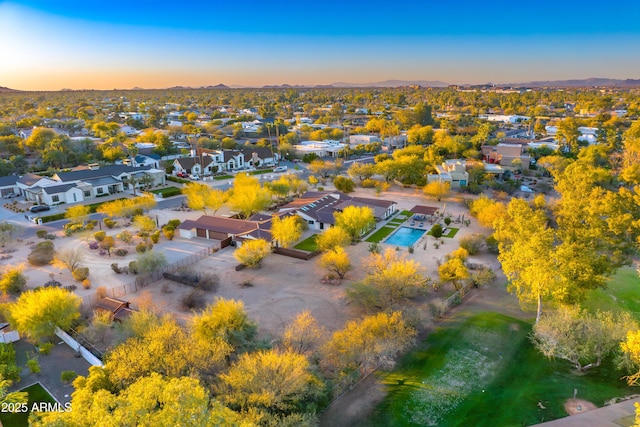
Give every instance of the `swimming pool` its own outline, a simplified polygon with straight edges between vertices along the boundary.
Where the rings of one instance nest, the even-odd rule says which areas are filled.
[[[426,231],[409,227],[400,227],[397,231],[392,234],[384,243],[392,245],[401,246],[407,247],[412,245],[422,237]]]

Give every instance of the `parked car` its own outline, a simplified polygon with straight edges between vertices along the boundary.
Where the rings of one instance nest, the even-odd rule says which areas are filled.
[[[188,174],[186,173],[180,172],[175,175],[178,177],[183,178],[187,178],[188,176]]]
[[[8,199],[15,197],[16,197],[16,194],[14,193],[8,193],[4,195],[3,198]]]
[[[49,211],[51,208],[49,206],[43,205],[37,205],[30,207],[29,211],[32,213],[36,213],[40,212]]]
[[[275,168],[272,170],[275,172],[285,172],[287,170],[287,166],[279,166]]]
[[[189,178],[193,180],[198,180],[200,179],[199,175],[195,174],[191,175],[189,175]]]

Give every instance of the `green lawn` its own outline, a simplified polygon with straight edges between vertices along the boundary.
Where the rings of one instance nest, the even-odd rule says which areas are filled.
[[[471,314],[463,311],[458,313],[451,322],[438,328],[414,351],[403,358],[396,369],[381,378],[389,387],[389,394],[363,425],[378,426],[518,426],[529,425],[565,416],[563,401],[572,397],[574,388],[578,390],[578,397],[591,401],[600,406],[610,398],[632,394],[637,391],[620,380],[622,373],[615,370],[611,364],[604,365],[585,375],[574,375],[568,363],[560,360],[550,361],[532,347],[528,338],[532,325],[520,320],[494,313]]]
[[[253,175],[257,175],[261,174],[272,173],[273,171],[273,169],[261,169],[263,170],[259,170],[253,171],[249,174]]]
[[[175,187],[170,187],[158,189],[155,189],[150,191],[151,193],[158,194],[162,195],[162,197],[169,197],[181,194],[182,192],[183,191],[179,188]]]
[[[28,392],[29,397],[28,402],[28,409],[31,409],[34,403],[44,402],[53,404],[56,403],[55,399],[38,383],[34,384],[19,391]],[[28,418],[30,411],[25,412],[11,413],[4,412],[0,412],[0,419],[4,426],[21,427],[25,427],[29,426]]]
[[[449,227],[448,230],[447,234],[444,234],[443,237],[449,238],[453,238],[457,233],[459,230],[460,229],[456,228]]]
[[[378,230],[366,239],[366,242],[374,243],[378,243],[382,240],[388,236],[394,231],[395,231],[396,227],[390,226],[383,226]]]
[[[608,284],[607,288],[595,290],[589,293],[586,300],[582,304],[583,308],[593,311],[600,310],[604,311],[617,310],[621,309],[632,312],[635,318],[640,321],[640,279],[635,269],[630,267],[626,267],[620,269],[611,279]]]
[[[316,252],[318,249],[316,243],[316,236],[318,236],[318,234],[314,234],[309,237],[296,245],[294,248],[297,249],[309,252]]]
[[[214,176],[214,180],[225,180],[234,178],[233,176],[229,175],[222,175],[220,176]]]

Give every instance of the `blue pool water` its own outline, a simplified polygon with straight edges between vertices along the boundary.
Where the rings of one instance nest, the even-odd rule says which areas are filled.
[[[409,247],[413,244],[427,231],[408,227],[399,227],[384,243],[392,245]]]

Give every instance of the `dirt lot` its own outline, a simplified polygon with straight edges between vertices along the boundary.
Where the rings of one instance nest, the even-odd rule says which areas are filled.
[[[320,282],[326,273],[317,264],[317,258],[305,261],[274,254],[267,258],[260,269],[235,271],[236,261],[233,257],[233,248],[227,248],[189,267],[190,271],[213,273],[220,277],[219,291],[205,293],[205,300],[212,301],[216,296],[242,300],[249,314],[259,325],[260,336],[267,339],[278,337],[287,323],[303,310],[310,310],[320,323],[332,331],[340,328],[350,319],[358,317],[363,314],[344,297],[344,288],[351,282],[362,278],[365,273],[361,267],[361,260],[368,256],[368,243],[364,242],[347,248],[354,268],[338,287]],[[180,321],[185,322],[192,314],[181,306],[180,299],[183,294],[190,292],[191,288],[164,279],[140,291],[132,293],[135,275],[114,274],[110,266],[113,262],[124,266],[136,257],[134,244],[126,245],[118,240],[118,247],[129,249],[129,254],[123,257],[99,255],[97,250],[88,250],[88,242],[94,238],[92,232],[71,237],[58,236],[54,241],[56,249],[81,246],[86,249],[84,265],[90,268],[91,289],[86,290],[79,285],[75,292],[88,301],[93,301],[96,287],[103,286],[109,290],[108,294],[140,304],[151,304],[164,312],[173,312]],[[442,238],[443,244],[436,250],[433,245],[434,239],[429,237],[417,247],[413,254],[408,253],[406,248],[400,248],[404,255],[419,262],[433,279],[437,281],[437,260],[458,247],[458,241],[462,236],[485,231],[471,218],[471,225],[451,224],[460,230],[454,239]],[[448,200],[441,202],[425,199],[420,191],[394,187],[381,198],[397,201],[397,210],[409,209],[417,204],[440,207],[455,219],[467,211],[460,201]],[[203,239],[175,239],[171,241],[162,238],[154,250],[162,251],[170,263],[187,257],[214,243]],[[29,287],[40,286],[53,277],[64,285],[77,284],[68,271],[61,271],[50,266],[40,267],[26,266]],[[150,213],[162,224],[173,218],[194,219],[200,216],[201,212],[165,210],[154,210]],[[10,246],[17,250],[4,264],[26,261],[29,247],[41,240],[34,238],[29,241],[15,241]],[[469,260],[497,267],[495,258],[484,256]],[[358,189],[355,194],[364,197],[377,197],[372,190]],[[452,289],[446,288],[439,292],[430,294],[430,298],[445,297]],[[121,233],[122,227],[106,231],[110,235]],[[390,246],[381,244],[383,250]]]

